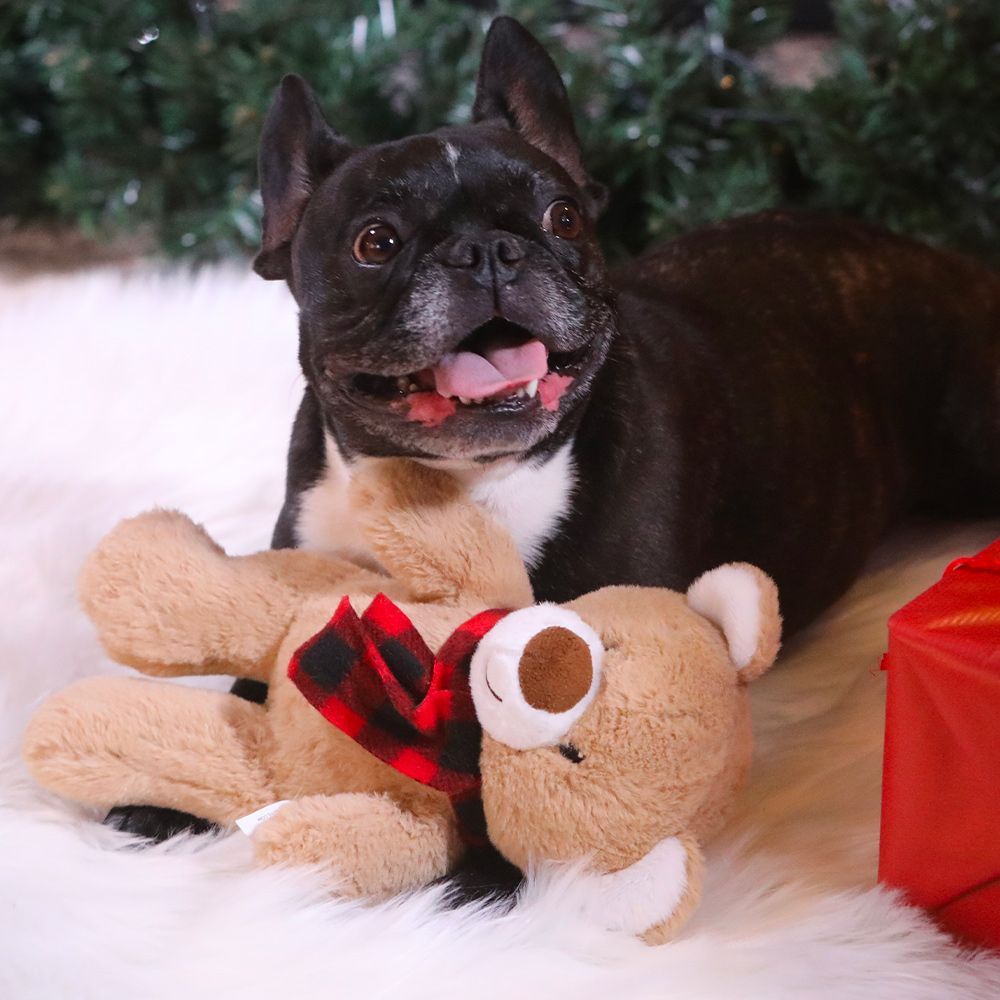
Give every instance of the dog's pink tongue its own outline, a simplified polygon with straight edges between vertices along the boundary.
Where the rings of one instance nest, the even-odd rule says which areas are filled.
[[[433,369],[436,391],[443,396],[454,396],[479,399],[512,389],[544,377],[548,371],[547,350],[539,340],[530,340],[520,345],[487,349],[482,355],[469,351],[459,351],[445,355]]]

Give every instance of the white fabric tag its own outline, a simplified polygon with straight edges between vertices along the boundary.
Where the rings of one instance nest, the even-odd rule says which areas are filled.
[[[237,819],[236,823],[239,828],[249,838],[261,824],[273,816],[280,809],[292,800],[281,800],[263,807],[252,813]]]

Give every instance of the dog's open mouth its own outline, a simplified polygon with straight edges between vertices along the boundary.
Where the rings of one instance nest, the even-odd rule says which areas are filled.
[[[388,403],[405,414],[406,418],[429,427],[437,426],[461,409],[476,408],[498,411],[519,411],[535,405],[555,413],[587,354],[587,347],[571,352],[552,353],[525,328],[501,318],[496,318],[475,329],[460,344],[431,367],[402,376],[356,375],[353,380],[353,389],[370,398]]]

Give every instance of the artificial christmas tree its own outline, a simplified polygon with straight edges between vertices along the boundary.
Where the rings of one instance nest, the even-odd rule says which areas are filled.
[[[493,13],[501,10],[523,19],[556,56],[571,92],[591,172],[611,186],[615,209],[602,223],[611,254],[636,251],[650,242],[716,219],[775,205],[809,205],[866,216],[906,232],[982,254],[1000,256],[1000,105],[1000,6],[991,0],[841,0],[836,6],[840,36],[833,75],[806,91],[779,87],[762,72],[758,56],[785,28],[788,5],[777,0],[710,0],[701,7],[651,0],[616,3],[528,0],[471,6],[445,0],[365,0],[351,6],[311,0],[175,0],[167,4],[144,0],[14,0],[0,9],[0,216],[67,222],[99,236],[145,231],[167,251],[202,258],[250,251],[257,243],[260,209],[256,188],[255,149],[263,114],[280,75],[293,69],[311,80],[336,127],[356,142],[380,141],[467,118],[482,35]]]

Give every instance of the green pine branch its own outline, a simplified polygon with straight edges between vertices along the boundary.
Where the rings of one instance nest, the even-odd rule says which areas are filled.
[[[703,22],[680,21],[661,0],[509,0],[496,8],[521,18],[552,51],[571,89],[588,165],[612,189],[613,207],[602,224],[612,253],[634,252],[652,241],[725,216],[775,205],[800,204],[859,214],[936,241],[999,257],[1000,239],[1000,4],[985,0],[840,0],[840,70],[809,91],[781,90],[761,74],[753,57],[784,30],[786,6],[775,0],[708,0]],[[336,127],[358,143],[380,141],[468,119],[481,43],[492,12],[444,0],[382,4],[366,0],[350,5],[308,0],[73,0],[10,0],[0,11],[0,215],[69,222],[96,236],[148,230],[165,251],[203,259],[252,251],[257,241],[260,213],[255,166],[257,136],[273,90],[284,71],[295,70],[311,81]]]

